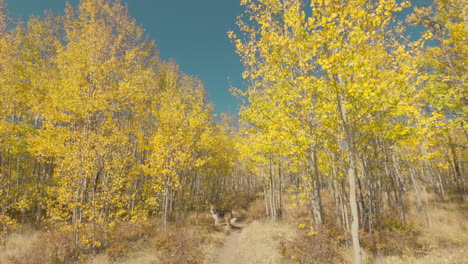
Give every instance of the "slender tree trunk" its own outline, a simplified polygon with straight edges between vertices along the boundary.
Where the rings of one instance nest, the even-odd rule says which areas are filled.
[[[169,177],[168,177],[165,184],[164,192],[163,207],[164,205],[163,212],[163,224],[164,230],[167,230],[167,225],[169,206]]]
[[[427,171],[424,173],[429,175],[431,180],[432,183],[433,181],[434,189],[435,193],[439,196],[441,200],[445,200],[445,192],[443,184],[440,177],[440,173],[437,178],[430,162],[425,159],[424,160],[424,164],[423,168]],[[426,146],[424,142],[423,141],[421,145],[422,152],[426,157],[427,155],[427,150]]]
[[[426,207],[426,215],[428,223],[430,229],[432,229],[432,219],[430,209],[428,198],[428,195],[425,189],[423,187],[424,191],[424,196]]]
[[[394,186],[395,190],[394,190],[396,195],[399,211],[402,223],[406,225],[406,215],[403,200],[404,185],[402,180],[402,176],[400,171],[400,167],[398,163],[397,158],[394,152],[392,150],[391,155],[391,159],[394,177],[393,182],[394,180]]]
[[[266,184],[267,183],[263,184],[264,194],[264,200],[265,204],[266,214],[270,219],[271,217],[270,209],[268,203],[267,189]]]
[[[269,166],[269,171],[270,189],[270,204],[271,210],[270,208],[272,220],[276,221],[277,216],[276,212],[275,191],[275,186],[274,182],[272,164],[272,159],[270,155]]]
[[[281,217],[283,212],[282,211],[283,209],[282,205],[283,201],[282,192],[282,168],[281,163],[279,163],[278,168],[279,186],[279,204],[278,208],[279,212],[279,217]]]
[[[325,220],[324,218],[322,201],[321,196],[321,183],[320,174],[318,166],[318,164],[317,151],[314,147],[312,155],[313,155],[314,177],[314,194],[318,209],[318,216],[317,214],[318,220],[318,224],[324,224]]]
[[[378,173],[374,176],[376,177],[375,186],[375,225],[378,227],[382,226],[381,225],[381,217],[383,208],[383,204],[382,183],[382,178],[381,173]]]
[[[315,150],[311,147],[309,151],[309,156],[307,159],[307,168],[308,178],[305,183],[308,184],[308,188],[310,193],[310,199],[311,197],[310,204],[311,214],[313,218],[315,226],[320,226],[323,222],[323,218],[321,201],[320,192],[320,181],[319,176],[318,165],[315,154]]]
[[[340,196],[341,196],[339,191],[338,184],[336,169],[335,159],[333,156],[332,165],[332,182],[333,194],[335,205],[336,217],[342,226],[344,226],[344,221],[343,217],[340,222],[340,218],[342,215],[341,211]]]
[[[455,174],[456,182],[458,186],[460,193],[466,193],[463,178],[458,160],[458,156],[455,148],[455,144],[453,142],[450,132],[447,132],[449,141],[449,146],[452,156],[452,160]]]
[[[411,180],[413,184],[413,188],[416,195],[417,207],[418,211],[422,211],[421,194],[420,190],[419,183],[416,182],[416,179],[414,175],[414,170],[410,165],[410,172]]]
[[[350,203],[352,219],[351,228],[352,239],[353,243],[354,255],[354,263],[359,264],[362,262],[361,257],[361,251],[359,239],[359,228],[358,209],[356,197],[356,182],[355,167],[354,169],[355,163],[351,157],[350,166],[348,170],[348,174],[350,189]]]
[[[349,214],[347,204],[350,204],[347,198],[346,193],[346,188],[345,181],[343,180],[341,180],[341,187],[342,191],[340,197],[340,202],[342,206],[342,208],[344,223],[345,228],[349,230],[351,229],[349,221]]]
[[[356,176],[358,155],[354,144],[354,138],[349,124],[347,110],[345,104],[345,100],[344,91],[345,85],[341,77],[342,76],[337,76],[339,83],[340,87],[337,100],[342,122],[343,122],[342,129],[343,127],[346,143],[346,151],[348,155],[349,168],[348,169],[348,174],[347,172],[350,189],[350,204],[352,220],[351,227],[351,232],[353,245],[354,257],[354,264],[361,264],[362,262],[361,251],[359,237],[359,228],[358,207],[356,195]]]

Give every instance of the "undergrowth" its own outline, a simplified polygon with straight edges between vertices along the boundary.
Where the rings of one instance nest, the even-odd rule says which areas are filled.
[[[451,200],[444,201],[431,201],[427,213],[413,208],[407,212],[407,221],[403,223],[398,212],[388,209],[383,212],[381,224],[370,231],[360,230],[360,242],[363,253],[363,263],[443,263],[443,261],[468,259],[468,251],[463,249],[468,243],[468,207],[463,199]],[[293,239],[282,241],[280,250],[287,263],[352,263],[351,238],[349,231],[343,228],[338,224],[332,208],[325,201],[326,225],[319,227],[314,227],[305,206],[294,209],[287,208],[286,221],[294,223],[296,227],[296,234]],[[431,227],[428,222],[428,215],[431,222]]]
[[[0,250],[0,264],[38,264],[95,263],[103,264],[110,263],[191,263],[196,264],[204,262],[204,247],[208,244],[215,242],[212,234],[217,230],[213,230],[212,222],[208,215],[200,215],[199,217],[193,216],[187,216],[185,221],[180,221],[170,224],[165,231],[158,219],[154,219],[135,223],[125,222],[118,223],[103,232],[97,248],[86,247],[83,243],[76,244],[72,231],[58,229],[45,231],[37,231],[25,233],[22,240],[10,245],[8,249]],[[144,257],[145,253],[152,257]],[[34,235],[35,239],[27,240],[33,236]]]
[[[314,264],[325,263],[323,264],[330,263],[330,264],[343,262],[339,253],[339,248],[343,241],[343,237],[339,235],[338,231],[330,228],[322,227],[313,231],[309,228],[299,229],[294,240],[285,242],[282,243],[280,250],[286,260],[292,263]]]

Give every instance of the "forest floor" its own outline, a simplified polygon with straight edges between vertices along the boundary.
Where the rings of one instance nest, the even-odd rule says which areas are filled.
[[[226,231],[224,225],[214,227],[213,222],[208,213],[193,215],[183,223],[174,223],[168,231],[162,231],[157,220],[149,226],[123,226],[115,234],[115,240],[105,249],[95,255],[86,254],[72,255],[69,238],[65,233],[57,231],[36,231],[31,229],[11,234],[5,247],[0,248],[0,264],[70,263],[97,264],[143,264],[166,263],[240,264],[261,263],[275,264],[286,263],[352,263],[352,250],[348,244],[335,243],[331,238],[318,235],[308,236],[300,236],[306,229],[299,229],[305,218],[290,211],[285,212],[286,218],[279,221],[270,221],[260,214],[256,215],[251,210],[243,215],[230,231]],[[399,253],[388,254],[383,251],[376,253],[366,248],[365,237],[362,239],[364,264],[419,264],[444,263],[457,264],[468,263],[468,203],[464,200],[460,201],[433,202],[427,215],[414,210],[408,213],[412,220],[411,226],[413,237],[407,239],[407,231],[385,231],[386,243],[387,248],[405,249]],[[329,257],[340,255],[339,261]],[[427,223],[428,214],[430,216],[431,228]],[[74,262],[66,260],[76,255]],[[412,240],[419,246],[412,245]],[[398,232],[406,232],[402,235]]]
[[[424,213],[412,208],[408,214],[412,222],[412,225],[418,232],[417,242],[423,246],[418,249],[409,248],[405,254],[381,256],[365,252],[364,257],[365,263],[388,264],[437,264],[441,263],[456,264],[468,264],[468,196],[463,198],[449,199],[445,201],[433,201],[429,203],[429,209]]]
[[[232,264],[239,263],[240,255],[241,257],[241,252],[238,252],[238,248],[240,248],[240,235],[242,231],[243,227],[233,226],[228,236],[224,237],[223,246],[217,250],[216,257],[214,263],[217,264]]]
[[[406,230],[390,231],[383,232],[389,236],[382,247],[386,247],[388,252],[383,251],[376,253],[363,246],[363,264],[437,264],[441,263],[458,264],[468,264],[468,203],[464,200],[431,202],[427,213],[422,213],[414,208],[408,211],[410,222]],[[326,249],[321,257],[327,254],[334,254],[341,255],[337,259],[325,262],[311,259],[313,255],[305,248],[298,250],[307,256],[301,259],[291,259],[291,254],[287,257],[282,254],[286,250],[301,244],[296,242],[301,239],[298,235],[298,223],[302,221],[290,215],[290,219],[281,220],[276,222],[260,219],[240,222],[237,227],[227,233],[213,252],[208,254],[205,264],[221,264],[266,263],[270,264],[283,263],[352,263],[352,248],[348,245],[338,245],[332,250]],[[318,244],[327,242],[318,237],[305,241]],[[325,250],[316,244],[310,247]],[[429,220],[432,226],[427,225]]]
[[[266,264],[285,263],[278,249],[280,245],[280,241],[285,238],[290,237],[295,232],[293,227],[284,223],[265,221],[254,221],[250,223],[239,223],[227,234],[222,243],[222,246],[215,251],[213,259],[208,258],[206,263],[223,264],[236,264],[253,263]]]

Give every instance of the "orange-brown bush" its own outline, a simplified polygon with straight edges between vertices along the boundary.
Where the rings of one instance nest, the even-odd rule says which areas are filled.
[[[248,212],[249,218],[254,219],[259,219],[266,218],[267,216],[266,207],[265,209],[265,204],[264,200],[260,199],[258,199],[250,203],[248,210]]]
[[[165,231],[158,220],[133,224],[129,223],[123,223],[116,227],[108,234],[107,249],[103,252],[112,260],[124,259],[132,252],[136,252],[143,249],[153,252],[157,257],[158,261],[162,263],[203,263],[204,257],[201,253],[203,244],[209,240],[208,234],[213,231],[210,218],[209,220],[207,215],[203,215],[199,217],[193,216],[188,216],[178,222],[169,224]]]
[[[156,234],[157,228],[155,221],[144,221],[135,223],[123,222],[116,225],[111,229],[106,232],[105,238],[104,249],[105,247],[104,253],[112,260],[116,260],[122,258],[135,248],[148,243],[149,239]]]
[[[184,221],[169,224],[167,230],[163,229],[159,219],[154,219],[134,223],[124,222],[109,226],[105,229],[100,230],[99,239],[99,247],[92,248],[84,243],[75,244],[75,239],[73,231],[55,229],[51,228],[47,231],[34,231],[33,235],[23,234],[21,243],[15,243],[15,249],[8,252],[0,252],[0,264],[35,264],[39,263],[49,264],[82,263],[98,263],[94,259],[106,260],[106,263],[141,263],[137,260],[132,260],[136,254],[140,255],[150,251],[158,263],[200,263],[204,262],[203,247],[211,241],[211,235],[215,231],[208,214],[198,216],[186,216]],[[84,237],[90,237],[92,229],[83,228]],[[28,237],[34,237],[33,241],[26,243]],[[28,247],[21,247],[27,243]]]
[[[9,257],[6,263],[36,264],[38,263],[49,264],[65,264],[79,260],[80,255],[83,253],[82,249],[75,245],[73,237],[73,232],[69,231],[49,231],[45,232],[42,232],[39,236],[27,250]]]
[[[283,241],[280,250],[283,256],[292,263],[310,264],[329,263],[338,263],[342,261],[341,257],[339,253],[340,247],[344,242],[345,237],[340,234],[344,233],[336,227],[326,227],[324,226],[310,233],[310,228],[299,229],[294,240],[290,241]]]
[[[385,212],[382,218],[382,222],[380,228],[368,233],[361,233],[361,238],[360,238],[362,247],[370,251],[374,254],[381,255],[417,255],[426,245],[420,239],[421,232],[417,226],[409,219],[406,224],[402,223],[398,213],[394,212]]]
[[[243,195],[231,195],[226,198],[227,200],[232,201],[227,204],[227,206],[230,208],[240,208],[245,210],[249,208],[252,202],[256,200],[256,195],[252,194],[249,195],[245,194]]]
[[[81,242],[75,243],[75,237],[73,231],[66,230],[54,229],[40,233],[39,237],[28,250],[9,257],[10,263],[33,264],[41,263],[48,264],[61,264],[84,261],[96,253],[103,252],[112,260],[120,259],[144,241],[155,233],[150,231],[154,229],[154,223],[148,222],[140,223],[120,223],[109,229],[104,229],[100,230],[98,240],[100,247],[92,247],[88,244]],[[82,231],[82,236],[87,238],[92,236],[92,230],[87,227],[83,227]]]
[[[203,256],[200,256],[198,248],[204,241],[198,235],[187,230],[181,229],[183,230],[172,227],[171,228],[157,236],[153,240],[150,247],[159,252],[159,257],[162,263],[174,264],[179,263],[203,263]]]

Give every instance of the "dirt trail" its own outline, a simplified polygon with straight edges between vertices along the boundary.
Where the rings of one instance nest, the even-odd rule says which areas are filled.
[[[239,264],[260,263],[269,264],[284,263],[281,255],[279,252],[279,238],[285,238],[290,237],[293,232],[288,225],[270,222],[263,222],[255,221],[247,225],[242,223],[237,224],[237,228],[233,228],[229,234],[224,239],[223,246],[217,250],[215,261],[212,263],[219,264]]]
[[[231,234],[227,235],[223,243],[223,246],[219,249],[216,257],[215,264],[232,264],[239,263],[240,255],[239,257],[240,252],[238,250],[240,247],[240,237],[242,230],[241,228],[237,229],[233,229],[230,233]]]

